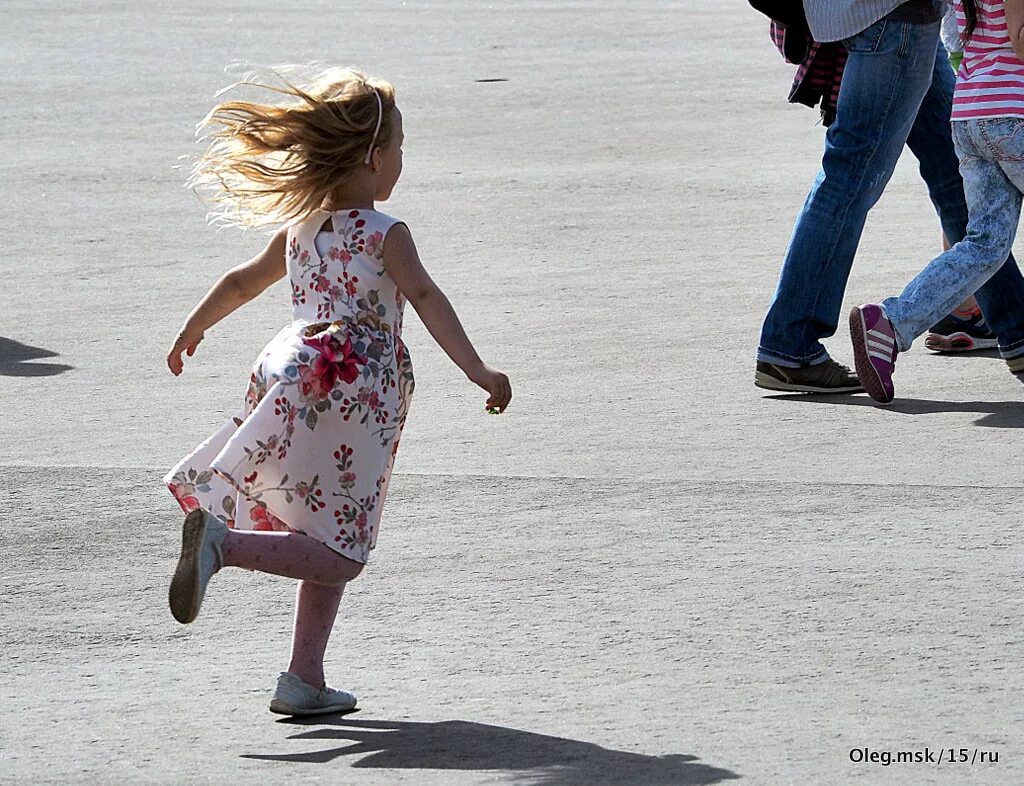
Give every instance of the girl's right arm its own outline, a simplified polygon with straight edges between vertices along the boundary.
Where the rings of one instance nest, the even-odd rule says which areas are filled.
[[[176,377],[183,371],[182,353],[192,356],[207,330],[238,308],[256,297],[272,284],[282,278],[286,272],[285,253],[287,229],[280,229],[272,238],[262,252],[246,262],[235,267],[221,277],[189,315],[168,353],[167,366]]]
[[[1005,5],[1005,9],[1009,39],[1018,58],[1024,59],[1024,38],[1021,37],[1024,32],[1024,0],[1006,0]]]

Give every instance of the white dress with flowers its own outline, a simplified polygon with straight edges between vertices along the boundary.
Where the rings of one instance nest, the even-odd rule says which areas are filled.
[[[334,213],[320,211],[288,230],[286,260],[292,293],[293,321],[266,346],[254,365],[242,413],[229,421],[181,462],[164,479],[184,511],[202,507],[225,520],[230,527],[260,530],[289,529],[306,533],[354,561],[365,563],[374,544],[385,496],[414,385],[411,361],[400,336],[405,300],[383,266],[383,239],[398,220],[374,210],[353,210]],[[315,237],[328,220],[333,223],[332,243],[323,257],[317,252]]]

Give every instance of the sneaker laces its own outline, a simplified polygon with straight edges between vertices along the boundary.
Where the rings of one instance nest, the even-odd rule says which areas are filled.
[[[828,381],[839,380],[846,376],[851,376],[856,377],[853,371],[848,367],[833,360],[830,364]]]

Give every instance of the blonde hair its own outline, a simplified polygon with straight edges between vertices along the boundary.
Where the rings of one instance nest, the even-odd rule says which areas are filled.
[[[389,147],[396,94],[392,85],[351,69],[326,69],[303,81],[285,74],[296,71],[295,66],[269,70],[278,85],[251,74],[217,94],[243,86],[252,86],[285,97],[279,104],[237,100],[226,101],[213,108],[196,130],[200,138],[209,140],[207,148],[195,165],[186,184],[212,204],[211,220],[221,224],[258,227],[302,219],[321,206],[325,199],[363,165],[372,147]]]

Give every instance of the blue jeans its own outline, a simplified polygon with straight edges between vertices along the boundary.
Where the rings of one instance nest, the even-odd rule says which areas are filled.
[[[898,345],[901,351],[908,350],[914,340],[997,273],[1009,254],[1015,238],[1020,218],[1024,188],[1024,118],[1004,117],[953,123],[953,139],[959,159],[969,213],[967,236],[949,250],[936,258],[910,282],[899,297],[888,299],[882,304],[895,329]],[[1000,348],[1006,358],[1024,353],[1024,339],[1009,346],[1001,341]]]
[[[846,285],[867,214],[880,197],[906,144],[916,157],[946,237],[954,244],[966,235],[967,208],[950,130],[950,116],[954,79],[944,54],[937,58],[939,24],[916,24],[883,19],[843,43],[849,51],[835,119],[826,136],[822,168],[798,218],[769,311],[763,324],[757,359],[788,366],[808,366],[829,359],[821,339],[835,334]],[[976,295],[984,313],[1005,349],[1024,341],[1024,281],[1012,256]]]

